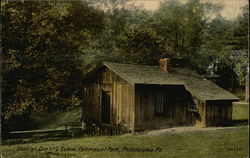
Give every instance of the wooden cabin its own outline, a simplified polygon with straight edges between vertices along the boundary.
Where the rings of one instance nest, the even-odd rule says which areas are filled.
[[[103,124],[110,124],[124,127],[130,131],[137,131],[151,129],[165,128],[175,126],[189,126],[193,125],[210,126],[215,126],[227,124],[232,120],[232,102],[240,100],[238,98],[209,81],[202,78],[193,71],[187,68],[178,68],[174,67],[170,69],[170,65],[164,61],[160,66],[133,65],[117,63],[105,62],[102,66],[98,67],[86,75],[83,82],[83,115],[86,120]]]

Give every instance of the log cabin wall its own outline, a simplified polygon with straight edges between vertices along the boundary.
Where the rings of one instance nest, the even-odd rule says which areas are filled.
[[[232,101],[237,101],[238,98],[226,92],[217,86],[194,75],[190,75],[191,71],[184,69],[176,69],[176,73],[183,76],[183,77],[177,75],[173,73],[166,73],[165,75],[159,72],[159,68],[150,66],[122,64],[116,63],[109,63],[105,62],[101,68],[96,69],[87,75],[84,80],[83,95],[84,110],[83,110],[85,118],[93,122],[99,122],[103,121],[103,109],[107,109],[108,116],[106,121],[111,124],[129,127],[132,131],[137,130],[152,129],[183,125],[194,125],[211,126],[232,120]],[[190,103],[195,102],[195,109],[191,108]],[[183,82],[183,85],[172,85],[175,84],[179,84]],[[111,105],[106,108],[102,105]],[[218,100],[223,100],[228,99],[227,101],[215,101]],[[208,100],[216,100],[214,101],[206,101]],[[204,85],[207,88],[203,89]]]
[[[204,112],[204,103],[199,100],[198,103],[198,112],[193,112],[189,111],[187,106],[188,102],[192,102],[193,99],[190,93],[185,90],[184,86],[167,85],[144,85],[137,84],[135,87],[135,130],[139,131],[142,130],[148,129],[163,128],[175,126],[188,125],[203,124],[205,115]],[[162,113],[156,113],[157,108],[156,104],[158,104],[156,100],[160,98],[156,95],[163,95],[163,106]]]
[[[83,114],[88,121],[99,122],[101,121],[102,91],[110,92],[110,123],[117,125],[122,125],[130,129],[133,129],[133,98],[133,85],[131,85],[123,79],[107,68],[105,67],[100,69],[94,74],[90,77],[84,81],[83,92],[83,99],[84,103],[83,108]]]
[[[226,125],[232,121],[232,101],[207,101],[206,106],[206,126],[213,126]]]

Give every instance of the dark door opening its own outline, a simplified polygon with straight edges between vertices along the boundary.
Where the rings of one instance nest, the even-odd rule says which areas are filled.
[[[102,91],[102,93],[101,91],[102,95],[101,110],[101,123],[105,123],[109,124],[110,122],[110,91]]]

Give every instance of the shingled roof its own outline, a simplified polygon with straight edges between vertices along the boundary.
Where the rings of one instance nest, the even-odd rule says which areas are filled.
[[[204,101],[215,100],[223,100],[238,101],[239,99],[227,91],[221,88],[215,84],[205,79],[200,77],[197,73],[187,68],[172,68],[170,72],[165,72],[160,70],[159,66],[136,65],[106,62],[104,62],[103,66],[105,66],[131,84],[148,84],[171,85],[184,85],[185,87],[191,94]]]

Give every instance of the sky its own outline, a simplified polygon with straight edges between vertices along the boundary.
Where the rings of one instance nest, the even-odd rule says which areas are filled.
[[[223,5],[224,8],[222,9],[221,14],[227,18],[232,19],[234,18],[241,13],[241,7],[242,7],[248,4],[248,0],[201,0],[201,2],[209,2],[215,4],[219,4]],[[163,0],[134,0],[133,3],[134,1],[136,5],[143,5],[145,9],[150,10],[155,10],[159,7],[160,3]],[[189,0],[180,0],[184,2],[187,1]]]

